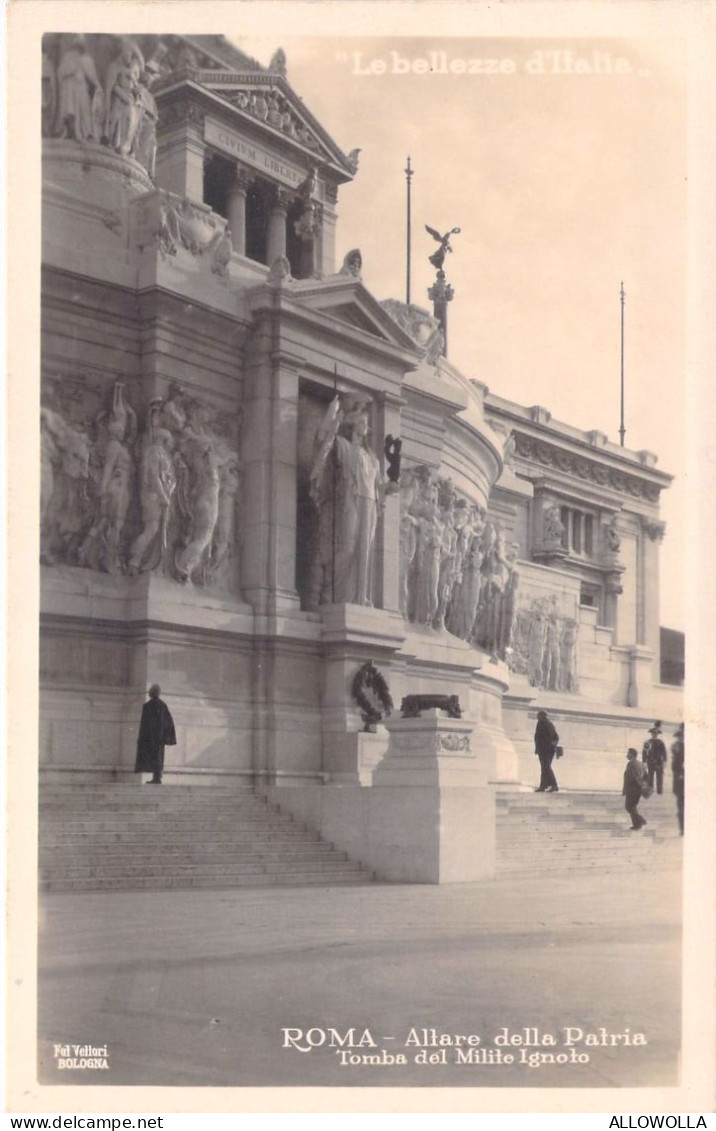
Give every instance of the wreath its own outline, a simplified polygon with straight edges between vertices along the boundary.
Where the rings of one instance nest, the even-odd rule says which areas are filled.
[[[361,666],[354,676],[351,689],[353,697],[360,709],[365,731],[369,731],[386,715],[391,715],[393,708],[393,702],[385,679],[372,662],[368,661]]]

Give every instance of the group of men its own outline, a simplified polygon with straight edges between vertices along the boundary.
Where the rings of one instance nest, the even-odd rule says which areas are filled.
[[[664,771],[668,761],[667,747],[661,737],[662,731],[661,720],[657,720],[649,730],[650,738],[643,743],[641,764],[636,749],[629,748],[622,792],[625,797],[625,806],[631,818],[633,829],[640,829],[648,822],[638,811],[638,804],[644,794],[643,785],[647,782],[649,794],[656,787],[657,794],[663,794]],[[537,712],[537,722],[534,735],[535,753],[539,758],[541,774],[536,792],[557,793],[559,789],[552,765],[554,758],[560,756],[559,736],[554,725],[544,710]],[[679,828],[682,836],[684,829],[685,741],[683,724],[679,724],[674,734],[674,741],[671,748],[671,762],[673,789],[676,799]]]
[[[626,809],[632,820],[632,829],[642,828],[647,822],[636,809],[643,794],[642,783],[647,779],[650,792],[655,786],[658,794],[663,794],[664,770],[668,760],[667,749],[661,737],[661,721],[657,720],[649,730],[650,738],[645,741],[642,751],[642,763],[638,764],[638,754],[635,748],[629,748],[623,788]],[[143,708],[138,740],[135,772],[152,773],[151,784],[161,784],[164,760],[164,746],[177,743],[173,719],[166,705],[160,698],[161,689],[156,683],[149,688],[149,699]],[[559,788],[552,766],[554,758],[560,756],[559,735],[544,709],[537,712],[537,722],[534,736],[535,752],[539,758],[541,771],[540,783],[535,792],[558,792]],[[683,723],[677,727],[671,749],[673,789],[677,803],[677,813],[680,831],[683,836],[684,824],[685,744]]]

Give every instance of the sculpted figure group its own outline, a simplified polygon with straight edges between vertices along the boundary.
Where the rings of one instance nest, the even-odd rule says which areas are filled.
[[[443,629],[486,650],[503,660],[507,657],[513,629],[519,573],[515,564],[520,548],[515,544],[507,548],[503,531],[486,520],[485,508],[457,497],[451,480],[438,478],[431,469],[422,464],[401,475],[400,564],[400,601],[402,614],[413,623],[439,630]]]
[[[103,87],[99,79],[94,61],[88,50],[85,35],[74,35],[59,58],[56,72],[47,52],[43,53],[42,78],[42,135],[103,144],[120,154],[136,158],[153,180],[156,154],[157,105],[150,89],[161,71],[161,59],[167,48],[161,47],[146,63],[136,43],[126,38],[121,40],[118,55],[108,66]]]
[[[150,401],[143,430],[139,435],[136,414],[126,400],[124,384],[116,382],[108,403],[89,421],[74,425],[59,408],[47,405],[41,409],[42,447],[41,505],[42,517],[42,559],[45,564],[72,564],[113,574],[133,574],[159,569],[181,582],[235,586],[236,507],[240,480],[239,454],[229,440],[209,417],[205,406],[173,384],[167,397]]]
[[[556,597],[548,598],[535,598],[518,609],[516,613],[512,638],[511,668],[516,671],[526,674],[532,686],[544,689],[572,692],[578,692],[577,651],[578,626],[576,618],[559,614]]]

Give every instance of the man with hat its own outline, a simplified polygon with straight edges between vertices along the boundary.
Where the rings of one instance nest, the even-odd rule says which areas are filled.
[[[667,762],[667,751],[664,743],[659,736],[661,732],[661,721],[657,720],[654,725],[649,731],[651,738],[644,743],[642,751],[642,761],[646,764],[648,772],[648,782],[650,787],[654,789],[654,780],[656,777],[656,793],[663,794],[663,786],[664,768]]]
[[[671,747],[672,757],[671,761],[673,792],[676,798],[678,819],[681,836],[684,832],[684,798],[685,776],[685,750],[684,723],[678,726],[674,736],[675,740]]]

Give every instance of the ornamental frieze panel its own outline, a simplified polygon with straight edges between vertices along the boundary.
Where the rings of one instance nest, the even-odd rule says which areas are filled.
[[[241,473],[238,449],[238,415],[215,411],[198,398],[188,396],[179,385],[172,385],[167,396],[152,398],[141,425],[123,380],[102,389],[82,376],[60,380],[57,374],[46,380],[41,415],[41,560],[47,566],[71,565],[116,575],[159,571],[179,582],[210,586],[238,592],[238,501]]]
[[[538,596],[525,591],[516,612],[507,660],[510,670],[516,673],[526,675],[532,687],[574,693],[579,691],[578,648],[579,625],[576,608],[558,594]]]
[[[607,467],[603,464],[596,463],[577,453],[570,452],[542,440],[519,433],[515,433],[515,447],[518,456],[564,473],[631,495],[636,498],[644,498],[651,502],[659,502],[661,487],[615,468]]]

